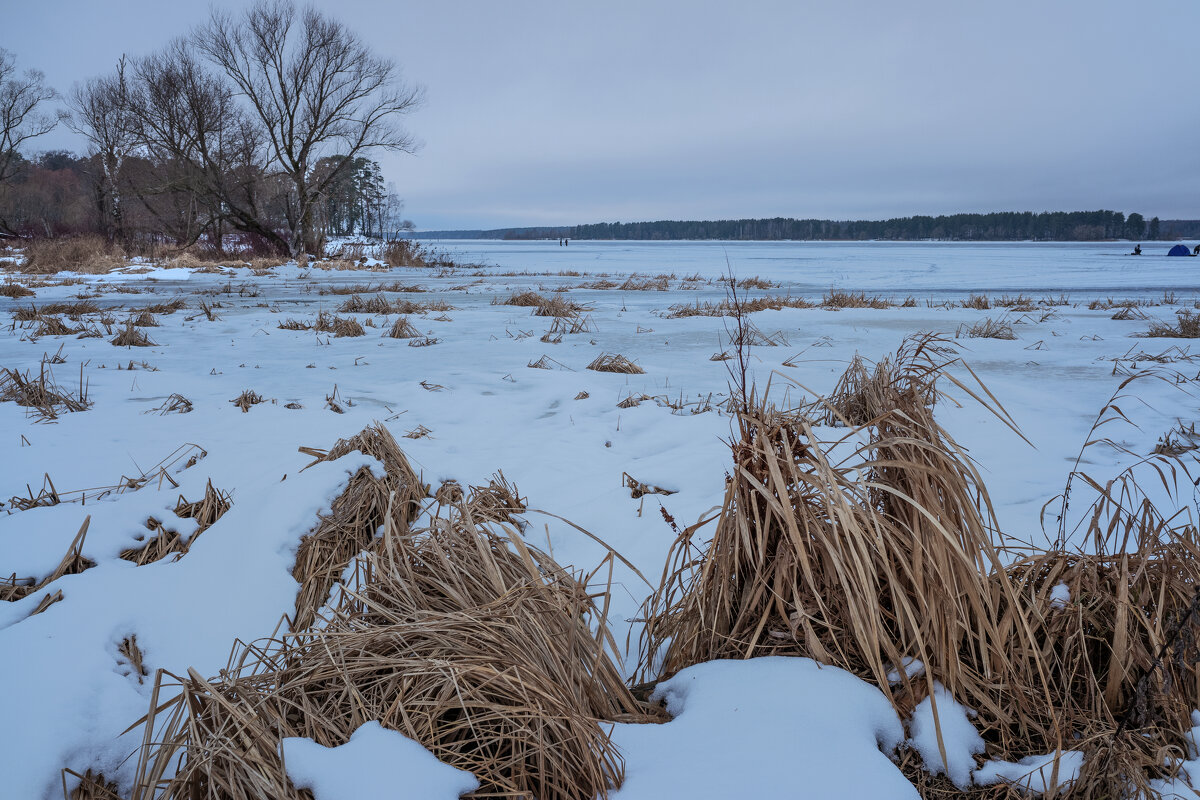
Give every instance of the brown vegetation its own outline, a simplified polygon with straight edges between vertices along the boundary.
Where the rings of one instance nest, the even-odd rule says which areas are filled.
[[[603,353],[598,356],[588,365],[586,369],[602,372],[608,372],[630,374],[644,374],[645,370],[631,360],[620,354]]]

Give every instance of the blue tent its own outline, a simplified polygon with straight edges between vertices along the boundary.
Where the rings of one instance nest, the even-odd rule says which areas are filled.
[[[1171,248],[1167,255],[1170,256],[1187,256],[1191,255],[1191,252],[1187,246],[1182,244],[1177,244]]]

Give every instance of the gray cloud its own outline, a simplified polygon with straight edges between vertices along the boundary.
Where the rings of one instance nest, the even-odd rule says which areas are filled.
[[[430,3],[409,5],[349,0],[326,6],[427,88],[428,102],[408,123],[425,145],[417,156],[380,157],[420,227],[479,227],[661,218],[762,216],[871,217],[972,210],[1112,208],[1166,217],[1200,217],[1200,109],[1192,89],[1199,62],[1200,5],[1190,0],[969,3],[954,1],[805,3],[787,2]],[[132,0],[109,6],[88,2],[25,4],[9,13],[0,43],[59,87],[110,68],[121,53],[146,53],[205,18],[207,9]],[[42,146],[80,146],[64,132]]]

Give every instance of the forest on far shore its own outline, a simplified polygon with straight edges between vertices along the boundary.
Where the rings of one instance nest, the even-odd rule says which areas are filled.
[[[418,234],[423,237],[448,238],[540,239],[565,237],[586,240],[713,240],[758,241],[793,240],[882,240],[1021,241],[1097,241],[1127,239],[1133,241],[1174,240],[1184,238],[1200,238],[1200,220],[1161,220],[1157,217],[1146,220],[1142,214],[1103,210],[1071,212],[1001,212],[907,217],[882,220],[830,220],[782,218],[694,221],[613,222],[570,226],[552,226],[474,230],[429,231]]]

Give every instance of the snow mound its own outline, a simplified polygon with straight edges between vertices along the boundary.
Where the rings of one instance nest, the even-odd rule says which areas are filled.
[[[311,789],[316,800],[357,800],[386,797],[395,800],[454,800],[462,794],[479,789],[479,783],[472,774],[441,762],[420,744],[397,732],[383,728],[376,720],[359,726],[345,745],[334,748],[324,747],[307,738],[285,738],[282,744],[287,775],[296,787]]]
[[[658,686],[654,696],[665,700],[673,719],[664,725],[616,724],[612,736],[626,758],[626,780],[613,800],[655,800],[666,797],[686,797],[692,800],[778,797],[782,787],[803,785],[805,797],[917,798],[917,792],[887,756],[904,737],[898,717],[881,691],[847,672],[803,658],[765,657],[741,661],[716,661],[689,667]]]
[[[1061,786],[1076,779],[1084,762],[1083,754],[1078,751],[1066,751],[1059,753],[1054,753],[1027,757],[1017,762],[997,761],[993,760],[987,762],[974,773],[976,784],[987,786],[1004,781],[1027,791],[1039,794],[1046,792],[1049,786],[1053,783],[1052,778],[1056,777],[1056,786]],[[1053,775],[1057,756],[1057,776]]]
[[[934,775],[945,774],[960,790],[971,786],[971,771],[976,766],[972,755],[984,752],[986,745],[971,720],[975,712],[958,703],[941,683],[934,681],[934,693],[922,701],[914,710],[909,723],[911,745],[919,752],[928,771]],[[941,735],[945,751],[945,761],[938,744],[938,727],[935,723],[934,706],[936,702],[936,722],[940,722]]]

